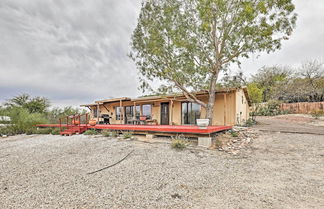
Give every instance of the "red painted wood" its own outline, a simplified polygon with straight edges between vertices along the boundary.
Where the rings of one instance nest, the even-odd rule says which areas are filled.
[[[79,125],[87,129],[89,128],[98,129],[118,130],[131,131],[143,131],[167,133],[186,133],[209,134],[232,129],[232,127],[230,126],[208,126],[207,129],[201,129],[197,126],[188,126],[184,125],[180,126],[170,125],[100,125],[88,126],[85,124]],[[39,127],[58,127],[61,125],[59,124],[44,124],[40,125],[36,125]],[[63,125],[62,123],[62,127],[67,127]]]

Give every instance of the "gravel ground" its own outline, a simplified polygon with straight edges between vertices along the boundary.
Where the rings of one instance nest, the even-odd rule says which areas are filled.
[[[205,150],[192,147],[182,151],[172,150],[167,142],[163,143],[145,143],[137,141],[122,141],[102,137],[82,136],[63,137],[59,136],[18,136],[0,139],[0,208],[143,208],[304,208],[324,208],[324,137],[319,135],[272,133],[265,133],[260,137],[255,139],[251,145],[236,156],[213,150]],[[114,163],[126,156],[133,149],[132,154],[118,165],[94,174],[88,173]]]

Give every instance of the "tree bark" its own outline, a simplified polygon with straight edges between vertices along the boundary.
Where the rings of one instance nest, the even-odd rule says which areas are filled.
[[[209,125],[212,125],[213,123],[213,116],[215,101],[216,95],[216,83],[218,76],[218,72],[216,72],[212,74],[211,81],[209,89],[209,97],[206,110],[207,114],[206,113],[206,118],[209,119]]]

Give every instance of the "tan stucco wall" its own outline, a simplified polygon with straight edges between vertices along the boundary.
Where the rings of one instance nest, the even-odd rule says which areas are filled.
[[[236,95],[236,99],[235,104],[236,102],[236,107],[235,120],[236,118],[235,124],[243,124],[248,120],[249,116],[249,107],[248,102],[245,96],[244,91],[240,89],[241,90],[237,90]]]
[[[248,103],[245,97],[243,90],[239,90],[235,92],[222,93],[217,94],[215,102],[214,111],[213,125],[234,125],[240,122],[246,121],[249,116],[249,108]],[[181,101],[173,101],[173,106],[171,107],[172,102],[165,100],[167,101],[151,102],[145,102],[137,103],[136,105],[152,104],[152,115],[153,119],[157,120],[158,124],[160,124],[161,102],[169,102],[170,104],[169,108],[170,116],[169,114],[170,121],[170,125],[182,125],[181,116]],[[121,105],[118,101],[114,103],[105,104],[106,108],[102,105],[100,105],[100,114],[108,114],[113,118],[109,119],[111,124],[121,124],[124,122],[120,120],[116,120],[116,112],[115,108]],[[124,106],[133,106],[134,102],[129,101],[121,103]],[[203,108],[201,108],[201,118],[204,118],[206,115],[206,110]],[[199,97],[199,99],[206,103],[208,99],[207,96]],[[225,102],[224,95],[226,95],[226,105]],[[243,97],[243,105],[242,102],[242,95]],[[239,121],[237,121],[239,117]]]

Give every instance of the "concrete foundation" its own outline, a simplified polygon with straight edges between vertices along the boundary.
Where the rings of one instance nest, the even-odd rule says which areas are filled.
[[[212,138],[210,137],[199,137],[198,140],[198,146],[208,148],[212,146]]]

